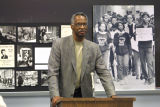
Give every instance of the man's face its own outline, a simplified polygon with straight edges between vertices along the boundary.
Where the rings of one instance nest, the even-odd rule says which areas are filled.
[[[104,16],[104,20],[103,18],[104,22],[108,22],[109,18],[108,16]]]
[[[103,22],[99,27],[100,31],[104,32],[106,30],[106,26]]]
[[[123,26],[121,22],[120,24],[119,22],[118,27],[120,30],[123,30]]]
[[[117,22],[117,18],[112,18],[112,24],[116,24]]]
[[[150,18],[146,15],[145,16],[144,14],[143,19],[145,23],[149,23]]]
[[[5,55],[6,54],[4,49],[2,52],[2,55]]]
[[[132,15],[128,15],[127,18],[128,23],[132,23],[133,20]]]
[[[87,32],[88,27],[87,22],[87,21],[86,17],[79,15],[77,16],[75,16],[74,21],[74,22],[71,26],[72,30],[76,35],[79,39],[80,39],[84,38]]]

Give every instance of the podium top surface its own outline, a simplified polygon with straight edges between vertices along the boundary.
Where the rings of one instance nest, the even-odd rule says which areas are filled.
[[[68,102],[73,101],[71,102],[78,101],[83,101],[81,102],[86,101],[92,101],[90,102],[94,101],[98,102],[97,101],[99,102],[104,101],[136,101],[136,98],[134,97],[118,97],[116,98],[62,98],[61,101],[66,102]]]

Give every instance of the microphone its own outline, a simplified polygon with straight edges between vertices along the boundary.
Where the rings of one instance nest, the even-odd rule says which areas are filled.
[[[94,72],[89,73],[91,74],[92,85],[93,97],[95,96],[95,92],[94,79]]]

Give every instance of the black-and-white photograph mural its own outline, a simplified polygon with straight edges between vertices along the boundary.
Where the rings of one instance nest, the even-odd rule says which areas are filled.
[[[107,68],[111,74],[115,84],[116,90],[138,90],[155,89],[155,57],[154,49],[155,51],[154,38],[154,5],[93,5],[93,41],[99,45],[105,63]],[[95,90],[99,91],[104,90],[98,77],[95,74]]]
[[[25,87],[29,86],[27,87],[34,86],[38,86],[38,72],[36,71],[16,71],[16,86],[18,87],[22,87],[27,86]]]
[[[14,79],[15,74],[13,73],[15,73],[13,69],[0,69],[0,89],[15,89],[15,77]]]
[[[15,49],[14,45],[0,45],[0,68],[13,67],[15,67]]]
[[[59,27],[57,26],[40,26],[39,28],[38,26],[37,33],[37,41],[40,43],[52,43],[52,41],[58,38],[59,38],[59,33],[60,35],[59,31]]]
[[[33,51],[32,48],[33,50],[32,46],[26,45],[17,45],[17,67],[32,67],[33,65]]]
[[[44,70],[40,71],[41,73],[41,86],[48,86],[47,76],[48,70]]]
[[[0,26],[0,43],[12,43],[16,42],[16,26]]]
[[[34,43],[36,42],[36,27],[18,27],[18,42],[25,42],[25,43],[29,42]]]

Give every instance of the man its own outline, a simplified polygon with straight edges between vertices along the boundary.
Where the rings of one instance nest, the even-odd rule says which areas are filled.
[[[117,29],[117,18],[118,17],[114,16],[111,18],[112,28],[110,28],[114,31],[118,30]]]
[[[103,85],[107,95],[110,97],[115,95],[115,88],[110,74],[107,70],[105,65],[98,45],[85,39],[85,36],[87,32],[88,26],[87,27],[88,22],[88,18],[87,17],[84,13],[80,12],[75,14],[74,14],[71,19],[72,36],[67,37],[54,41],[53,44],[50,55],[49,59],[48,68],[49,69],[48,73],[48,77],[49,89],[52,102],[52,106],[55,106],[56,104],[60,99],[60,97],[92,97],[93,95],[92,84],[92,80],[91,73],[95,71],[96,69],[97,74],[98,74]]]
[[[107,25],[111,16],[107,13],[106,13],[102,16],[103,18],[103,22]]]
[[[125,25],[125,30],[128,34],[129,33],[131,39],[133,37],[134,40],[136,40],[135,31],[135,27],[136,29],[135,23],[133,21],[133,17],[130,13],[128,16],[127,14],[127,23]]]
[[[127,23],[125,25],[125,30],[128,34],[129,33],[131,40],[132,55],[130,61],[131,59],[132,65],[132,76],[136,76],[136,79],[139,79],[141,66],[140,63],[140,59],[138,45],[138,41],[136,39],[136,33],[135,35],[136,30],[136,26],[134,22],[133,23],[133,18],[132,14],[128,14],[130,15],[127,15]]]
[[[18,79],[18,87],[21,87],[23,85],[23,81],[22,74],[19,74]]]
[[[1,55],[1,59],[8,59],[8,55],[7,57],[5,49],[2,49],[1,51],[2,57]]]
[[[144,78],[145,80],[144,84],[148,84],[149,85],[153,83],[154,83],[154,77],[153,62],[153,51],[152,44],[154,33],[154,25],[153,25],[149,23],[150,21],[150,17],[148,13],[144,12],[142,16],[143,22],[141,25],[137,25],[136,28],[136,29],[141,28],[150,28],[152,30],[152,34],[149,33],[149,35],[147,35],[149,37],[145,37],[145,39],[147,38],[148,40],[138,40],[138,45],[140,56],[140,58],[142,70],[141,80],[142,79]],[[143,35],[145,36],[147,36],[145,35]]]

